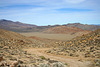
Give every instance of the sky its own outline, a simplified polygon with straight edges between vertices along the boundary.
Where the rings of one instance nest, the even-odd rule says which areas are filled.
[[[19,21],[24,23],[33,24],[41,26],[46,25],[50,25],[61,24],[74,23],[91,24],[100,24],[100,0],[0,0],[0,19],[3,19],[15,21]]]

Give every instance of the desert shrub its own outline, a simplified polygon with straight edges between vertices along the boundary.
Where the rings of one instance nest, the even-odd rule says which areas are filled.
[[[60,62],[56,62],[58,63],[53,63],[52,67],[65,67],[63,66],[65,65]]]
[[[47,59],[43,56],[41,56],[39,57],[43,60]]]

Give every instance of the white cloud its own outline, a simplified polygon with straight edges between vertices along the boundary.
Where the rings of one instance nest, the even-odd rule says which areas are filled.
[[[85,21],[83,22],[87,21],[87,22],[89,21],[90,23],[90,20],[93,21],[99,20],[100,19],[99,15],[100,17],[100,8],[99,6],[100,0],[0,0],[0,18],[5,19],[9,19],[18,21],[27,22],[28,22],[39,25],[40,23],[40,25],[45,24],[47,24],[48,21],[48,24],[61,24],[59,23],[64,24],[61,22],[68,22],[72,21],[70,22]],[[73,12],[75,11],[71,12],[60,12],[55,9],[63,9],[61,8],[66,8],[81,9],[92,9],[95,11],[89,12]],[[25,8],[28,4],[29,6],[29,8]],[[15,4],[15,6],[19,5],[18,7],[14,7]],[[25,7],[23,6],[26,5]],[[37,7],[34,6],[36,5]]]
[[[86,0],[65,0],[66,2],[71,3],[77,4],[78,3],[84,2]]]

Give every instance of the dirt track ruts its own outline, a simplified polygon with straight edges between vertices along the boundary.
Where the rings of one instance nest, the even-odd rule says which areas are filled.
[[[44,51],[49,49],[51,48],[27,48],[23,50],[27,51],[29,53],[34,54],[38,56],[43,56],[47,58],[51,58],[49,59],[54,60],[60,61],[66,63],[68,63],[70,67],[91,67],[90,64],[91,66],[91,62],[87,61],[77,61],[80,59],[69,58],[64,56],[60,56],[49,54],[44,53]]]

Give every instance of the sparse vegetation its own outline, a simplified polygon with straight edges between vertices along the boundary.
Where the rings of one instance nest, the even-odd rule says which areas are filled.
[[[98,30],[97,30],[89,34],[84,35],[80,37],[77,37],[73,39],[66,42],[65,41],[65,45],[64,43],[63,46],[56,49],[55,48],[50,51],[49,49],[49,53],[52,53],[60,55],[66,55],[74,57],[77,57],[82,56],[86,58],[89,57],[96,58],[100,58],[100,54],[99,56],[100,52],[99,54],[100,48],[99,50],[100,46],[100,42],[99,44],[100,36],[100,29]]]
[[[67,67],[71,66],[67,63],[63,63],[59,61],[58,62],[59,58],[60,57],[60,59],[63,59],[63,60],[60,61],[66,62],[66,58],[65,61],[63,58],[62,56],[66,57],[67,56],[75,57],[88,58],[92,58],[94,59],[93,64],[95,66],[99,67],[100,65],[100,59],[99,61],[100,55],[100,29],[95,31],[88,34],[83,34],[85,35],[80,34],[83,36],[78,36],[79,32],[78,34],[76,30],[74,33],[68,34],[48,34],[44,33],[40,34],[35,33],[34,35],[37,35],[32,37],[33,33],[26,33],[28,34],[22,33],[26,35],[31,34],[29,38],[29,36],[26,37],[20,34],[13,32],[0,29],[0,66],[9,66],[13,67],[14,66],[16,67],[21,66],[26,67],[24,66],[31,67],[29,66],[44,67]],[[53,47],[53,49],[45,51],[46,52],[50,54],[51,56],[53,53],[53,57],[56,56],[58,56],[58,59],[57,57],[53,59],[57,59],[55,60],[51,60],[52,56],[51,58],[47,57],[48,56],[50,55],[44,56],[46,55],[40,54],[39,56],[34,53],[34,54],[27,52],[29,51],[25,51],[22,49],[26,48],[29,49],[29,48],[33,48],[33,49],[37,47],[38,48],[44,48],[49,47],[49,48]],[[78,59],[77,61],[76,59],[77,63],[82,62],[80,63],[84,63],[84,61],[82,59]],[[61,57],[60,56],[57,55],[62,55]],[[36,37],[38,36],[39,34],[39,37]],[[58,31],[57,29],[56,31]],[[90,59],[89,61],[91,61]],[[79,37],[76,37],[77,36]],[[77,38],[74,38],[75,37]],[[47,59],[48,58],[50,59]]]
[[[43,56],[41,56],[39,57],[43,60],[47,59]]]

